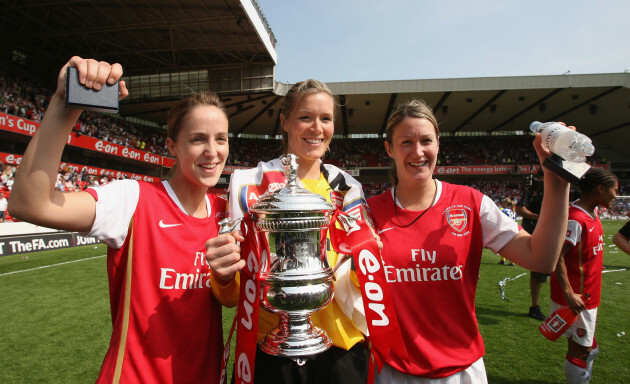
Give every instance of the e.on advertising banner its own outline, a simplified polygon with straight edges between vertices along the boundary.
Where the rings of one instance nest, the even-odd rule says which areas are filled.
[[[528,174],[531,172],[537,172],[539,165],[529,166],[531,165],[472,165],[470,166],[436,166],[434,170],[434,174],[441,175],[476,175],[485,174],[490,175],[497,174]]]
[[[90,166],[82,165],[71,163],[62,162],[59,166],[59,170],[70,171],[79,174],[85,170],[89,176],[105,177],[110,176],[114,179],[119,179],[124,177],[130,179],[151,182],[159,181],[159,178],[155,177],[120,171],[113,170]],[[4,164],[19,165],[21,162],[23,156],[19,155],[0,152],[0,159]]]
[[[174,159],[166,157],[112,143],[89,136],[79,135],[73,132],[68,137],[67,144],[74,146],[107,154],[161,166],[170,167],[174,166]],[[36,131],[39,127],[39,123],[16,116],[0,113],[0,129],[20,134],[33,136]]]

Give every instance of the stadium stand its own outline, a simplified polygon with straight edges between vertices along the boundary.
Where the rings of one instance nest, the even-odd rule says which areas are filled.
[[[224,176],[216,188],[220,194],[226,189],[233,168],[254,166],[260,159],[272,157],[280,153],[279,101],[290,85],[276,82],[273,69],[277,61],[276,40],[257,1],[242,1],[238,7],[227,6],[223,1],[209,0],[207,8],[190,10],[191,18],[179,12],[180,3],[163,9],[144,2],[131,1],[103,6],[89,2],[85,11],[94,14],[134,14],[134,29],[128,30],[129,18],[95,18],[92,31],[73,28],[52,41],[44,38],[46,32],[58,27],[47,20],[61,20],[73,12],[74,2],[11,7],[0,27],[7,43],[0,51],[0,121],[16,119],[34,130],[42,117],[60,64],[76,53],[123,64],[131,96],[122,102],[119,115],[84,112],[71,138],[92,138],[95,145],[67,145],[60,166],[59,188],[69,190],[83,189],[87,185],[124,177],[157,179],[166,175],[172,162],[165,147],[164,128],[167,110],[181,97],[195,91],[212,90],[222,97],[230,117],[230,152]],[[373,195],[389,187],[387,172],[390,163],[382,144],[385,121],[394,104],[418,96],[431,104],[440,122],[441,146],[437,169],[440,180],[477,186],[496,200],[506,197],[517,198],[524,179],[537,163],[526,126],[534,119],[544,121],[559,120],[574,124],[594,140],[597,151],[592,163],[609,167],[627,184],[630,161],[625,144],[630,140],[627,117],[628,73],[611,74],[460,79],[441,79],[329,83],[333,92],[339,95],[335,137],[325,161],[347,169],[364,184],[366,195]],[[7,166],[16,167],[30,137],[23,132],[3,129],[0,123],[0,155]],[[145,37],[159,35],[163,29],[178,23],[194,25],[195,30],[177,29],[169,42]],[[111,34],[112,45],[102,40],[97,31]],[[137,52],[132,41],[145,41],[143,52]],[[197,43],[193,50],[185,43],[193,37]],[[25,35],[23,25],[38,25]],[[201,21],[204,17],[219,20],[211,24]],[[155,14],[161,15],[160,24],[151,21]],[[132,156],[121,156],[124,147]],[[162,52],[171,52],[166,59]]]

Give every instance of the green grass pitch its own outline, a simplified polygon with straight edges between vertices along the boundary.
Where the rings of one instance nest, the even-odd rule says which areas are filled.
[[[99,245],[28,254],[28,259],[23,255],[0,257],[0,383],[93,383],[97,377],[108,343],[111,330],[106,271],[105,246]],[[546,340],[538,331],[539,322],[527,316],[530,299],[528,274],[507,282],[505,289],[506,300],[502,300],[499,282],[526,272],[523,268],[498,265],[499,257],[486,250],[483,256],[477,295],[477,317],[486,347],[485,361],[489,383],[563,383],[566,340],[562,338],[554,343]],[[602,350],[594,365],[594,383],[630,383],[630,257],[612,245],[612,236],[621,226],[623,222],[604,222],[606,244],[604,262],[607,273],[603,273],[602,302],[599,311],[596,336]],[[541,295],[541,309],[548,315],[549,284],[544,284]],[[224,310],[224,333],[228,332],[232,322],[233,310]]]

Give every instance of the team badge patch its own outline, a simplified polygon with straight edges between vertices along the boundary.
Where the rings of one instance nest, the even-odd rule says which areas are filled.
[[[468,222],[468,217],[467,213],[464,209],[458,208],[452,208],[447,210],[446,215],[446,219],[451,228],[460,233],[466,229]]]
[[[581,338],[583,338],[586,334],[587,333],[585,329],[583,328],[578,328],[576,331],[577,336]]]

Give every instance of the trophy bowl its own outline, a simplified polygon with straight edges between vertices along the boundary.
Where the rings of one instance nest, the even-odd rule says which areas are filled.
[[[278,326],[267,333],[260,346],[262,351],[272,355],[289,357],[296,359],[316,354],[326,350],[333,344],[324,331],[313,325],[310,315],[326,306],[333,299],[332,270],[328,264],[326,256],[326,236],[334,206],[318,195],[298,186],[297,181],[297,164],[295,155],[290,154],[282,158],[288,182],[284,188],[263,194],[258,201],[249,208],[255,231],[265,233],[269,246],[268,254],[270,259],[261,261],[261,307],[279,316]]]

